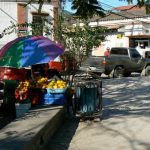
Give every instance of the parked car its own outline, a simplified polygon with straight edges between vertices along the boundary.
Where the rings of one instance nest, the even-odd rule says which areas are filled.
[[[84,62],[80,68],[80,70],[95,73],[100,75],[103,73],[110,76],[111,77],[128,76],[133,72],[138,72],[142,74],[140,75],[144,75],[146,76],[150,75],[150,59],[142,57],[139,53],[135,48],[119,47],[112,47],[110,51],[110,55],[108,57],[102,56],[89,56],[85,62]]]

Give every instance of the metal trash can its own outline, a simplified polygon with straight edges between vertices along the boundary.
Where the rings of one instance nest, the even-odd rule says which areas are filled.
[[[92,79],[94,80],[89,80],[83,81],[85,80],[75,82],[76,96],[77,109],[77,113],[81,115],[83,117],[101,117],[102,109],[102,80],[96,80]]]

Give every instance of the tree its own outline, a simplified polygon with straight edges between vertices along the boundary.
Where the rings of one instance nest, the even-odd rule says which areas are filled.
[[[104,10],[101,6],[99,2],[96,0],[73,0],[72,3],[72,9],[75,10],[76,10],[75,15],[83,18],[86,19],[93,17],[93,15],[98,15],[102,17],[105,16]]]
[[[87,19],[93,17],[95,15],[103,16],[105,15],[105,11],[102,7],[99,0],[68,0],[72,2],[72,9],[76,11],[74,15],[78,16],[82,18]],[[146,12],[149,13],[150,13],[150,0],[137,0],[137,5],[141,7],[144,6],[146,7]],[[38,2],[39,4],[38,14],[39,13],[41,13],[42,7],[45,2],[49,2],[48,3],[52,2],[52,0],[28,0],[28,1],[27,5],[34,2]],[[59,0],[61,4],[64,4],[67,0],[63,0]],[[131,3],[134,1],[132,0],[119,0],[122,1],[128,1],[126,2]]]
[[[84,61],[91,52],[93,48],[99,46],[102,41],[103,41],[105,37],[104,34],[107,30],[106,28],[102,27],[94,27],[96,28],[91,27],[87,21],[85,21],[83,26],[81,26],[78,24],[77,24],[74,26],[70,26],[62,24],[61,23],[61,27],[57,29],[61,29],[61,31],[59,30],[55,30],[55,35],[58,35],[58,41],[60,41],[65,47],[67,51],[66,53],[65,51],[64,58],[62,55],[62,61],[67,64],[67,68],[65,65],[64,70],[64,74],[68,76],[67,78],[71,81],[72,84],[73,78],[70,79],[70,74],[72,78],[75,75],[77,70],[76,70]],[[75,65],[76,65],[77,68],[74,68]],[[65,58],[65,62],[64,60]],[[76,64],[74,64],[75,62]]]
[[[77,11],[76,12],[74,15],[81,17],[85,19],[88,19],[89,17],[93,17],[93,15],[95,15],[104,16],[105,14],[103,9],[98,1],[99,0],[69,0],[72,1],[72,9]],[[38,13],[41,13],[42,7],[45,2],[49,3],[53,1],[51,0],[28,0],[28,4],[27,2],[26,6],[32,3],[36,3],[35,2],[39,4]],[[59,0],[60,2],[60,4],[64,4],[67,0]]]

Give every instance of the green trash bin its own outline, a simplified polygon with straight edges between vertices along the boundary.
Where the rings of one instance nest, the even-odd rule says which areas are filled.
[[[79,81],[75,83],[76,94],[77,106],[77,112],[84,116],[90,117],[90,116],[94,117],[96,115],[100,116],[102,109],[102,81],[100,80],[91,80],[89,81]]]

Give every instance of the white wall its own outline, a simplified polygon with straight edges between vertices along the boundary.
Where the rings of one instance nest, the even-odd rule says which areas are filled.
[[[118,20],[112,20],[102,21],[102,20],[94,22],[90,22],[90,26],[94,27],[95,26],[102,26],[110,28],[114,28],[119,27],[123,25],[123,26],[126,25],[130,25],[131,24],[132,26],[133,23],[138,24],[142,22],[148,23],[149,25],[150,21],[150,16],[143,18],[128,19]]]
[[[2,33],[4,29],[5,29],[12,25],[10,21],[11,21],[15,24],[17,24],[17,3],[15,2],[0,2],[0,16],[1,20],[0,27],[0,34]],[[26,9],[27,11],[26,18],[28,23],[31,23],[32,21],[32,16],[31,12],[37,12],[38,6],[38,4],[30,4],[32,5],[28,5]],[[0,48],[7,43],[12,40],[16,38],[17,38],[17,32],[13,32],[13,33],[5,35],[4,36],[3,38],[0,38]],[[51,21],[54,16],[53,11],[53,6],[49,4],[45,4],[44,6],[43,4],[42,11],[48,13],[49,13],[49,19],[48,17],[49,21],[50,19]],[[51,38],[51,36],[48,37]],[[29,29],[30,31],[30,28]]]
[[[107,36],[105,41],[101,43],[102,44],[98,47],[94,49],[93,48],[92,55],[99,56],[104,56],[104,53],[107,47],[111,48],[112,47],[129,47],[129,38],[127,37],[123,37],[119,39],[118,37],[117,39],[117,35],[111,35]]]
[[[49,13],[48,21],[54,22],[53,21],[54,15],[53,10],[54,12],[53,7],[53,6],[49,4],[45,4],[47,5],[43,5],[42,9],[42,13],[43,12]],[[27,17],[28,16],[27,18],[29,19],[27,20],[29,24],[30,23],[32,22],[32,13],[30,12],[37,12],[38,8],[38,4],[33,4],[29,5],[27,9],[28,9]],[[53,28],[51,27],[53,26],[49,25],[50,28]],[[50,35],[49,38],[52,38]],[[28,29],[31,30],[31,28]],[[31,32],[30,33],[31,35]]]
[[[134,36],[141,35],[145,35],[150,37],[150,24],[146,23],[141,23],[139,24],[126,25],[124,28],[125,37],[126,36]]]
[[[106,42],[105,43],[106,45],[104,46],[112,48],[110,47],[128,47],[129,45],[129,41],[128,37],[124,37],[123,35],[123,37],[119,39],[118,37],[117,39],[117,35],[110,35],[106,37]]]
[[[0,25],[0,35],[4,29],[12,25],[10,21],[15,22],[13,23],[17,23],[17,7],[16,3],[12,2],[0,2],[0,16],[1,20]],[[9,35],[4,35],[4,37],[2,38],[0,38],[0,48],[1,46],[1,45],[5,44],[15,38],[16,38],[17,34],[16,36],[16,33],[13,33]]]

